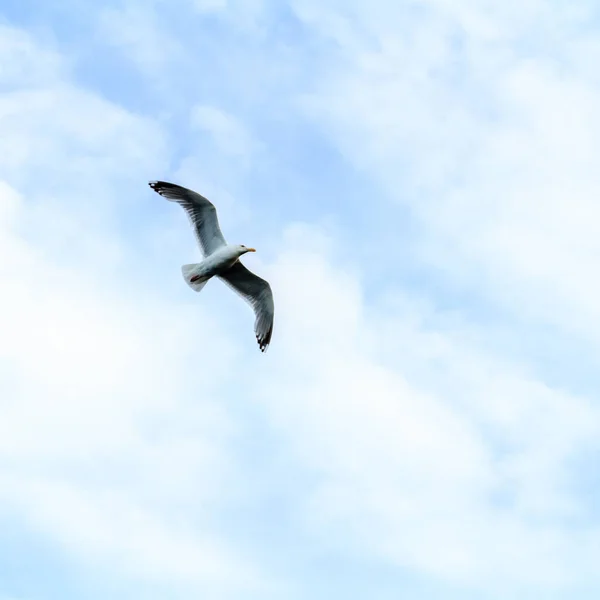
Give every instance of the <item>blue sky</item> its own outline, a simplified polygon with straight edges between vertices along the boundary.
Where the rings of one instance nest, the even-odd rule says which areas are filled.
[[[0,31],[0,600],[204,598],[208,600],[333,598],[442,600],[598,598],[600,535],[598,460],[600,432],[600,290],[597,274],[600,251],[600,117],[598,9],[593,2],[426,0],[415,2],[204,0],[86,2],[4,1]],[[258,248],[244,263],[272,282],[277,309],[273,343],[265,356],[255,346],[252,311],[217,281],[195,296],[181,279],[180,266],[200,256],[183,211],[151,192],[146,182],[164,178],[196,189],[216,202],[226,238]]]

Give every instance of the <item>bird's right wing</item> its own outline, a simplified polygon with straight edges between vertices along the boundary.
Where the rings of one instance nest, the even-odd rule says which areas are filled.
[[[227,270],[219,274],[219,277],[252,306],[256,317],[254,326],[256,339],[262,352],[266,350],[270,343],[272,335],[274,318],[274,302],[271,288],[268,282],[248,270],[239,260]]]
[[[215,206],[206,198],[193,191],[178,185],[162,181],[149,182],[150,187],[159,194],[171,201],[176,202],[184,208],[195,230],[200,247],[205,257],[211,254],[226,243],[220,228]]]

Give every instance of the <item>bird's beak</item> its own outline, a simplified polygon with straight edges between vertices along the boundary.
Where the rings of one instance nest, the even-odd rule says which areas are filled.
[[[248,247],[247,252],[255,252],[257,251],[253,248],[249,248]]]

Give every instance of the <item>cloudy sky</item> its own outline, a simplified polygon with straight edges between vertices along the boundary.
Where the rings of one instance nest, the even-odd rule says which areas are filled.
[[[600,9],[594,0],[107,0],[9,0],[2,3],[0,29],[0,600],[189,600],[331,600],[506,600],[597,599],[600,592],[600,79]],[[180,266],[200,256],[183,211],[147,188],[151,179],[167,179],[198,190],[216,202],[227,239],[258,248],[244,263],[272,282],[277,307],[273,343],[265,356],[256,347],[251,310],[218,281],[194,295],[181,279]]]

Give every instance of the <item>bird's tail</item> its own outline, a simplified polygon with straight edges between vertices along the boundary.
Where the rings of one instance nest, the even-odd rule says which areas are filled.
[[[200,292],[206,284],[210,278],[198,276],[195,272],[197,270],[198,264],[186,264],[181,267],[182,274],[187,284],[196,292]]]

